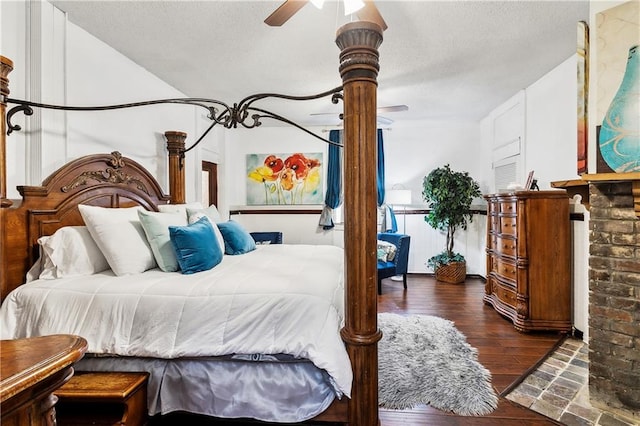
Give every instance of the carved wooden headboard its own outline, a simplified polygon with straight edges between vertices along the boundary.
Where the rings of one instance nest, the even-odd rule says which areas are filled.
[[[22,199],[22,203],[5,210],[6,230],[5,250],[6,262],[2,265],[1,294],[2,299],[12,290],[24,282],[26,273],[38,257],[38,247],[37,240],[42,236],[51,235],[58,229],[64,226],[84,225],[77,206],[83,204],[114,208],[121,207],[143,206],[146,210],[157,210],[158,204],[167,204],[170,200],[170,196],[164,193],[156,179],[143,167],[133,160],[122,156],[118,151],[110,154],[98,154],[82,157],[68,163],[56,171],[43,181],[42,186],[18,186]]]

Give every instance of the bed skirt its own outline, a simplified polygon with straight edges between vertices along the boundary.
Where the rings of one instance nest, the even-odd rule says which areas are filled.
[[[288,359],[281,361],[269,361],[260,356],[250,356],[245,360],[221,358],[194,358],[168,359],[113,357],[95,357],[88,355],[73,367],[79,372],[111,371],[130,372],[146,372],[150,373],[148,385],[148,412],[150,416],[180,411],[223,418],[249,418],[272,422],[301,422],[314,417],[327,409],[337,395],[329,375],[306,360]]]

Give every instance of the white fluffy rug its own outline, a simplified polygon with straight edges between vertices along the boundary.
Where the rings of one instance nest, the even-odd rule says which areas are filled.
[[[388,313],[380,313],[378,317],[378,324],[384,335],[378,345],[379,357],[379,407],[394,409],[404,409],[411,408],[419,404],[427,404],[438,409],[455,413],[459,415],[485,415],[497,408],[498,398],[491,385],[491,373],[477,361],[477,350],[468,344],[464,335],[457,330],[452,322],[438,317],[423,315],[404,316]]]

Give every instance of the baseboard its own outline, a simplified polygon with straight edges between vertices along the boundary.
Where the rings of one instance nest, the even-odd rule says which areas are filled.
[[[466,278],[474,279],[478,279],[484,282],[486,282],[486,277],[482,275],[478,274],[468,274],[467,273]],[[412,272],[408,273],[408,276],[419,276],[434,277],[435,275],[436,274],[427,272],[423,273],[419,273]]]

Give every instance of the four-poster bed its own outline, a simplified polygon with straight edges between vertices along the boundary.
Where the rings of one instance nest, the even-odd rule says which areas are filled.
[[[350,360],[353,377],[350,399],[337,400],[315,419],[358,425],[378,425],[377,392],[378,374],[377,343],[381,337],[377,324],[376,231],[376,100],[378,65],[378,48],[382,40],[382,29],[372,22],[352,22],[338,29],[336,42],[341,51],[339,68],[343,83],[344,119],[345,202],[344,301],[344,327],[339,331]],[[93,155],[71,162],[43,182],[42,186],[19,186],[23,200],[17,204],[6,198],[6,133],[5,118],[9,87],[8,75],[12,68],[11,60],[0,56],[2,60],[0,104],[2,119],[0,158],[0,185],[1,293],[3,301],[10,292],[23,284],[26,272],[37,258],[37,241],[41,236],[50,235],[63,226],[84,225],[77,205],[83,203],[115,208],[139,205],[148,210],[158,210],[158,205],[185,203],[183,162],[185,134],[180,132],[165,133],[169,153],[170,195],[165,195],[155,179],[143,168],[128,159],[119,165],[108,155]],[[127,179],[133,176],[146,190],[132,189]],[[102,175],[103,182],[87,182],[86,176]],[[69,190],[71,181],[84,187],[76,192]]]

